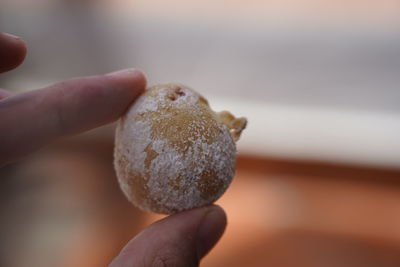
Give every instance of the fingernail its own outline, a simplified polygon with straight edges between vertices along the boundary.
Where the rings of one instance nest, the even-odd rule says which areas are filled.
[[[137,74],[139,71],[135,69],[122,69],[124,70],[120,70],[106,74],[108,76],[118,77],[122,77],[134,75],[138,75]]]
[[[17,36],[7,33],[3,32],[2,34],[8,37],[18,40],[22,39],[21,38]]]
[[[120,85],[121,88],[129,88],[131,92],[135,94],[131,96],[133,97],[137,96],[140,94],[145,90],[147,81],[145,76],[142,71],[132,68],[130,69],[126,69],[113,72],[107,74],[104,76],[108,77],[113,80]]]
[[[197,239],[197,254],[200,259],[206,255],[218,241],[222,235],[225,229],[226,225],[226,216],[224,211],[220,207],[216,206],[211,206],[207,214],[203,218],[198,230]]]

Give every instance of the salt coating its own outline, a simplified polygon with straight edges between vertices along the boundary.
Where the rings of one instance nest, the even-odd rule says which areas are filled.
[[[219,121],[215,113],[210,109],[206,100],[200,95],[188,87],[178,84],[155,85],[142,94],[119,122],[116,130],[115,157],[114,163],[118,179],[122,190],[131,202],[143,210],[159,213],[169,214],[209,204],[213,202],[223,194],[229,185],[234,175],[236,152],[236,146],[228,128]]]

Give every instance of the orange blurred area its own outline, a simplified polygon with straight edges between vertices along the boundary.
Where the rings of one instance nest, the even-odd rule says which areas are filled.
[[[225,234],[214,250],[205,259],[202,266],[354,266],[396,266],[400,264],[400,232],[398,226],[400,222],[400,170],[395,170],[348,166],[325,163],[291,161],[242,155],[238,161],[237,175],[228,191],[217,203],[226,210],[228,217],[228,227]],[[2,197],[3,216],[1,222],[2,237],[1,249],[5,266],[106,266],[128,240],[150,223],[163,217],[141,212],[129,204],[120,191],[112,168],[112,127],[58,143],[17,164],[1,169]]]

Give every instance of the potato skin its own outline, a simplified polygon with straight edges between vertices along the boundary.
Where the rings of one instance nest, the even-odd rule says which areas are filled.
[[[114,158],[114,165],[121,188],[129,200],[136,206],[144,210],[157,213],[170,214],[212,203],[223,194],[231,182],[234,175],[236,152],[236,146],[228,128],[221,123],[216,115],[210,108],[207,101],[200,95],[188,87],[180,84],[160,84],[150,88],[140,96],[118,123],[116,131]]]

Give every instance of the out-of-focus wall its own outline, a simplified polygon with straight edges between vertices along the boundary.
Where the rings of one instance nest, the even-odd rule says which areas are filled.
[[[290,158],[303,158],[384,166],[400,166],[400,145],[396,133],[400,131],[400,77],[399,73],[400,65],[400,2],[395,0],[343,1],[293,1],[181,1],[142,0],[94,1],[7,1],[2,2],[1,20],[4,30],[21,35],[28,41],[30,53],[24,66],[19,70],[2,76],[4,86],[16,90],[31,89],[74,76],[94,74],[132,66],[140,68],[147,73],[150,84],[173,81],[185,83],[200,91],[218,109],[230,109],[239,116],[248,116],[250,123],[240,150],[247,153]]]

